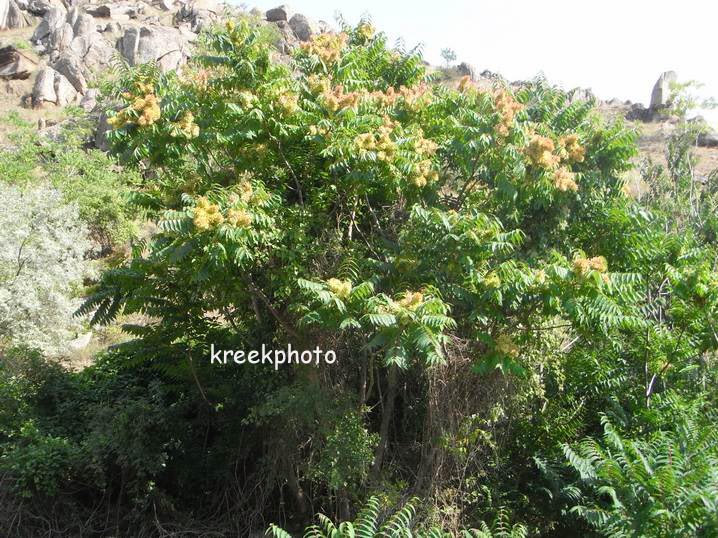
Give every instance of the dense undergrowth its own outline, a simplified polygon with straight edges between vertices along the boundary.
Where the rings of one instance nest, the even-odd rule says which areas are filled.
[[[115,323],[119,315],[140,314],[146,322],[124,327],[134,338],[99,355],[92,366],[72,373],[7,335],[0,365],[0,533],[15,536],[241,536],[269,527],[275,538],[301,531],[323,512],[308,536],[444,536],[711,536],[718,532],[715,361],[718,278],[715,265],[714,180],[699,184],[691,173],[690,136],[674,137],[668,171],[650,167],[649,193],[637,203],[623,182],[635,153],[635,135],[620,124],[606,124],[589,103],[572,101],[540,79],[519,89],[480,90],[466,79],[454,90],[432,82],[415,51],[392,51],[368,23],[314,39],[289,61],[277,61],[262,28],[243,20],[206,35],[205,52],[182,74],[161,75],[154,67],[121,68],[108,94],[112,144],[124,167],[121,184],[91,157],[78,167],[68,151],[44,160],[48,176],[78,207],[89,226],[99,222],[108,244],[124,236],[130,210],[156,223],[158,231],[104,270],[78,314],[92,316],[94,324]],[[333,365],[211,365],[209,346],[225,349],[287,348],[335,350],[339,359]],[[48,148],[28,145],[27,167],[4,163],[20,184]]]

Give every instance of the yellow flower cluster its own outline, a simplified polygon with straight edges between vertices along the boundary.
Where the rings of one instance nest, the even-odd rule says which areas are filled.
[[[173,127],[170,131],[171,136],[176,137],[181,136],[189,139],[198,137],[200,131],[199,126],[194,123],[194,117],[191,111],[186,111],[179,121],[173,123]]]
[[[389,87],[385,92],[379,91],[370,92],[366,93],[366,98],[372,100],[382,107],[389,107],[395,105],[400,98],[403,101],[407,109],[414,111],[427,102],[430,96],[430,88],[426,83],[422,83],[414,87],[410,88],[402,86],[397,90],[393,87]]]
[[[376,133],[364,133],[357,136],[354,142],[360,151],[376,151],[377,157],[380,161],[388,161],[394,158],[397,148],[396,143],[390,138],[395,125],[388,117],[385,117],[383,125],[379,127]]]
[[[331,278],[327,280],[327,286],[331,292],[342,299],[346,299],[350,296],[352,289],[352,284],[350,280],[345,280],[343,281],[336,278]]]
[[[284,89],[277,95],[276,101],[281,111],[285,114],[290,115],[296,113],[299,109],[299,101],[298,96],[289,90]]]
[[[312,94],[319,95],[324,93],[330,91],[331,87],[331,83],[330,79],[324,76],[314,74],[309,76],[306,80],[308,88]]]
[[[579,142],[578,136],[575,134],[571,134],[560,138],[560,145],[565,152],[567,160],[572,163],[579,163],[584,161],[585,155],[585,149]]]
[[[412,180],[415,185],[420,188],[424,187],[428,183],[438,180],[438,172],[433,168],[433,164],[431,160],[425,159],[414,166],[414,173],[412,177]]]
[[[402,299],[398,301],[398,305],[406,309],[411,311],[415,311],[422,303],[424,298],[422,292],[415,292],[407,291]]]
[[[494,272],[489,272],[484,279],[484,283],[487,287],[492,288],[498,288],[501,284],[501,280],[499,276]]]
[[[375,29],[373,25],[366,21],[362,21],[359,25],[356,30],[357,34],[363,38],[364,40],[368,41],[372,39],[375,33]]]
[[[502,354],[512,358],[516,358],[519,356],[520,352],[518,347],[510,336],[506,334],[499,334],[495,339],[495,347],[496,351]]]
[[[252,218],[250,214],[243,209],[234,208],[230,208],[227,212],[227,217],[226,219],[227,223],[235,227],[248,227],[252,222]]]
[[[342,32],[338,34],[334,33],[324,33],[314,36],[311,40],[300,45],[301,50],[310,55],[315,55],[319,57],[325,65],[334,64],[340,59],[342,51],[346,45],[348,38],[347,34]]]
[[[194,211],[194,217],[193,222],[196,228],[203,231],[219,225],[225,221],[218,205],[209,202],[206,197],[200,197],[197,201]]]
[[[438,148],[438,146],[436,143],[429,139],[424,138],[423,131],[420,130],[416,139],[414,142],[414,146],[416,153],[422,156],[433,156]]]
[[[534,135],[530,142],[526,152],[529,158],[534,165],[549,169],[557,166],[560,161],[560,157],[554,154],[555,145],[552,139],[550,138],[538,135]]]
[[[243,108],[247,109],[253,106],[257,99],[253,93],[249,91],[242,91],[237,94],[236,99],[238,104]]]
[[[340,85],[333,88],[326,88],[322,94],[322,98],[327,109],[333,112],[347,108],[353,108],[357,106],[362,96],[359,92],[354,92],[344,93],[344,88]]]
[[[514,120],[515,114],[522,110],[524,106],[515,100],[511,94],[505,90],[501,90],[495,93],[495,107],[501,118],[496,128],[497,132],[500,136],[507,136]]]
[[[578,190],[578,186],[575,180],[575,174],[573,173],[565,167],[559,167],[554,174],[554,186],[559,190],[564,192],[569,191],[574,191],[574,192]]]
[[[576,258],[573,263],[574,270],[577,274],[582,276],[587,274],[591,269],[600,273],[606,273],[608,269],[608,266],[606,258],[602,256],[598,256],[590,258]]]
[[[113,117],[108,119],[108,124],[115,129],[121,128],[128,124],[133,122],[140,126],[146,126],[151,125],[160,118],[160,111],[159,102],[156,96],[152,93],[148,93],[143,97],[136,97],[130,106],[121,111]],[[139,113],[139,117],[134,120],[131,112]]]

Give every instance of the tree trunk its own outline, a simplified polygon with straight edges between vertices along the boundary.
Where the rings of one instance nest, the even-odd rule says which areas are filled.
[[[392,365],[389,369],[387,379],[387,389],[383,408],[382,421],[380,428],[380,439],[375,451],[373,463],[370,474],[370,482],[377,482],[379,478],[388,445],[388,440],[390,427],[393,416],[397,390],[398,366]]]

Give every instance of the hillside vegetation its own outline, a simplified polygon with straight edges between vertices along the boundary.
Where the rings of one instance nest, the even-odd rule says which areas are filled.
[[[453,88],[433,79],[416,51],[392,49],[368,21],[314,36],[285,57],[276,54],[274,33],[248,16],[204,31],[198,53],[180,74],[151,65],[118,65],[103,90],[112,155],[82,149],[82,138],[43,142],[20,128],[12,153],[2,155],[0,285],[0,534],[10,536],[259,536],[358,537],[706,537],[718,535],[718,449],[715,352],[718,293],[715,178],[697,181],[691,127],[681,122],[671,139],[665,166],[634,167],[637,133],[539,78],[518,88],[477,86],[468,76]],[[239,364],[212,360],[214,350],[259,350],[263,348],[335,351],[333,363]],[[67,338],[90,326],[111,336],[85,368],[65,368]],[[645,188],[637,197],[627,182],[641,173]]]

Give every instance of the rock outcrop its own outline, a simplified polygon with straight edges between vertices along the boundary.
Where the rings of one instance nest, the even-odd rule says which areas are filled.
[[[22,80],[29,78],[36,67],[36,63],[12,46],[0,48],[0,79],[11,80],[19,79]]]
[[[658,111],[670,107],[671,103],[672,86],[677,80],[677,74],[673,71],[667,71],[662,73],[653,88],[651,96],[650,107],[651,111]]]

